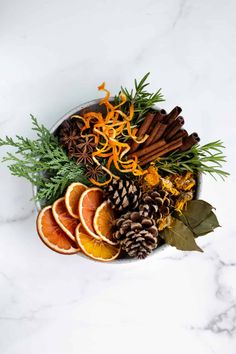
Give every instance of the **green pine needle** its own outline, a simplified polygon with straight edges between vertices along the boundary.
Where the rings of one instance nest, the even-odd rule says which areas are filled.
[[[156,167],[161,171],[173,174],[176,173],[182,174],[188,171],[195,172],[199,172],[205,174],[209,173],[215,180],[217,175],[224,180],[230,174],[227,172],[222,170],[222,163],[226,162],[225,157],[223,154],[222,149],[224,149],[223,143],[219,140],[201,146],[199,145],[195,145],[187,151],[183,152],[174,152],[169,155],[170,156],[158,158],[155,162]]]
[[[135,90],[131,89],[131,92],[127,88],[121,87],[120,93],[124,93],[127,98],[127,102],[122,106],[122,111],[128,113],[131,102],[134,104],[134,116],[132,120],[132,128],[138,125],[142,122],[144,118],[146,113],[151,109],[152,109],[155,104],[164,100],[163,96],[160,89],[154,93],[149,93],[146,89],[149,84],[146,81],[151,73],[147,73],[139,82],[135,78],[134,82],[134,86]],[[119,96],[115,96],[115,103],[119,103]]]

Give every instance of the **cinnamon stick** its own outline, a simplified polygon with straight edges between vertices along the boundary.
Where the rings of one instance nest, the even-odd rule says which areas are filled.
[[[175,106],[177,107],[173,108],[171,112],[165,116],[165,122],[168,122],[169,124],[176,119],[181,112],[182,110],[179,106]]]
[[[181,137],[184,138],[188,136],[188,134],[186,130],[185,129],[181,129],[170,139],[173,140],[177,139]]]
[[[162,122],[163,118],[164,116],[165,118],[166,111],[164,109],[160,109],[162,110],[157,111],[154,119],[148,130],[147,133],[149,135],[151,134],[153,129],[154,121],[157,123],[157,121],[158,121]]]
[[[148,128],[151,130],[148,139],[144,142],[143,147],[147,147],[147,146],[151,145],[151,144],[155,137],[157,133],[160,128],[160,119],[162,118],[162,114],[158,111],[155,116],[155,117],[152,122],[151,126]]]
[[[154,151],[140,159],[139,164],[141,166],[145,165],[150,162],[153,161],[159,157],[160,157],[172,151],[178,149],[181,145],[182,147],[182,138],[179,138],[165,145],[158,149],[154,152]]]
[[[141,150],[135,151],[135,152],[128,155],[128,158],[132,156],[134,156],[141,157],[141,156],[149,154],[158,149],[166,145],[166,141],[163,139],[161,140],[160,140],[156,143],[149,146],[145,148],[146,147],[139,149]]]
[[[179,151],[182,152],[189,150],[193,145],[197,144],[200,140],[200,139],[197,133],[193,132],[190,136],[186,137],[183,141],[183,145],[180,147]]]
[[[165,132],[164,137],[166,140],[170,140],[181,128],[184,124],[184,118],[180,116],[179,116],[169,125]]]
[[[173,124],[182,110],[180,107],[176,106],[170,113],[164,116],[163,115],[159,125],[159,129],[157,133],[152,141],[152,143],[154,143],[165,136],[168,131],[168,133],[173,129],[173,125],[171,128],[171,124]],[[181,120],[183,119],[181,116]],[[176,133],[178,131],[177,129]]]
[[[152,141],[152,143],[155,143],[162,138],[166,129],[167,129],[168,125],[161,122],[159,122],[158,130],[155,136]]]
[[[143,138],[152,122],[155,116],[155,113],[149,112],[148,112],[138,131],[137,136],[139,139]],[[134,152],[138,148],[139,144],[137,142],[133,141],[131,145],[131,147],[130,152]]]

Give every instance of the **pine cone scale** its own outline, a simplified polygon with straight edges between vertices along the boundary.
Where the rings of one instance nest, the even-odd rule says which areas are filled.
[[[140,209],[143,213],[143,215],[148,216],[155,219],[157,221],[163,218],[164,217],[166,217],[170,214],[173,203],[170,196],[166,191],[156,189],[147,192],[143,194],[142,199],[140,203]]]
[[[140,188],[139,187],[135,181],[131,180],[118,180],[114,179],[108,186],[105,190],[106,197],[108,201],[111,205],[113,209],[114,209],[121,214],[126,212],[131,209],[134,210],[138,207],[139,202],[141,194]]]
[[[128,212],[117,220],[116,225],[118,229],[115,233],[114,237],[120,241],[121,248],[131,257],[135,257],[141,259],[145,258],[148,255],[158,246],[158,232],[155,221],[148,217],[143,215],[142,212]]]

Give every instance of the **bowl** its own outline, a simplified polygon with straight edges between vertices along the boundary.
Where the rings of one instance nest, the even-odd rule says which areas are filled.
[[[77,106],[68,112],[64,115],[58,120],[57,119],[56,123],[51,127],[50,132],[55,134],[58,128],[65,120],[69,119],[72,115],[76,114],[81,115],[88,112],[92,111],[99,112],[104,112],[104,107],[99,105],[100,99],[96,99],[92,100]],[[141,261],[137,259],[133,258],[126,257],[128,258],[122,258],[114,260],[111,262],[108,263],[110,264],[114,264],[129,263],[139,261]],[[163,252],[168,245],[167,244],[163,244],[155,249],[147,258],[153,257],[155,255],[160,254],[160,252]],[[201,180],[201,176],[200,174],[197,178],[197,185],[195,193],[195,199],[198,199],[200,192]],[[41,209],[41,205],[37,200],[35,203],[38,213]],[[87,257],[82,252],[77,255],[82,256],[90,261],[92,260],[96,262],[98,262],[97,261]],[[37,192],[37,187],[33,185],[33,196],[34,198]],[[155,105],[153,108],[155,109],[159,109],[161,108]],[[111,97],[110,100],[113,101],[115,97]]]

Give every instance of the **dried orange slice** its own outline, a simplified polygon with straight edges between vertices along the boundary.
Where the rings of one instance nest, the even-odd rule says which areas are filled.
[[[74,254],[80,251],[79,247],[75,244],[59,226],[55,220],[53,215],[51,206],[48,206],[41,210],[38,216],[37,221],[37,230],[40,237],[43,242],[52,250],[62,254]]]
[[[109,244],[103,240],[99,240],[88,234],[81,224],[80,223],[76,229],[76,240],[82,251],[88,256],[96,260],[106,262],[111,261],[115,259],[119,256],[120,252],[120,247]]]
[[[79,212],[80,220],[87,233],[95,238],[99,239],[101,238],[97,235],[93,225],[93,222],[96,210],[101,204],[103,201],[103,192],[101,189],[97,188],[90,188],[85,191],[82,194],[80,198],[79,205]]]
[[[65,199],[66,207],[68,211],[71,216],[77,219],[79,219],[78,208],[78,206],[81,195],[87,188],[86,186],[78,182],[74,182],[76,183],[73,183],[68,187],[65,195]]]
[[[113,234],[114,221],[115,221],[114,213],[110,203],[106,201],[105,200],[98,208],[95,213],[94,220],[93,225],[94,223],[94,228],[97,234],[105,241],[113,245],[114,245],[118,244],[114,240],[112,236]]]
[[[61,228],[71,239],[71,240],[75,241],[75,230],[79,222],[79,220],[74,218],[68,213],[65,202],[65,198],[63,197],[55,201],[52,207],[52,209],[53,215],[56,221]]]

